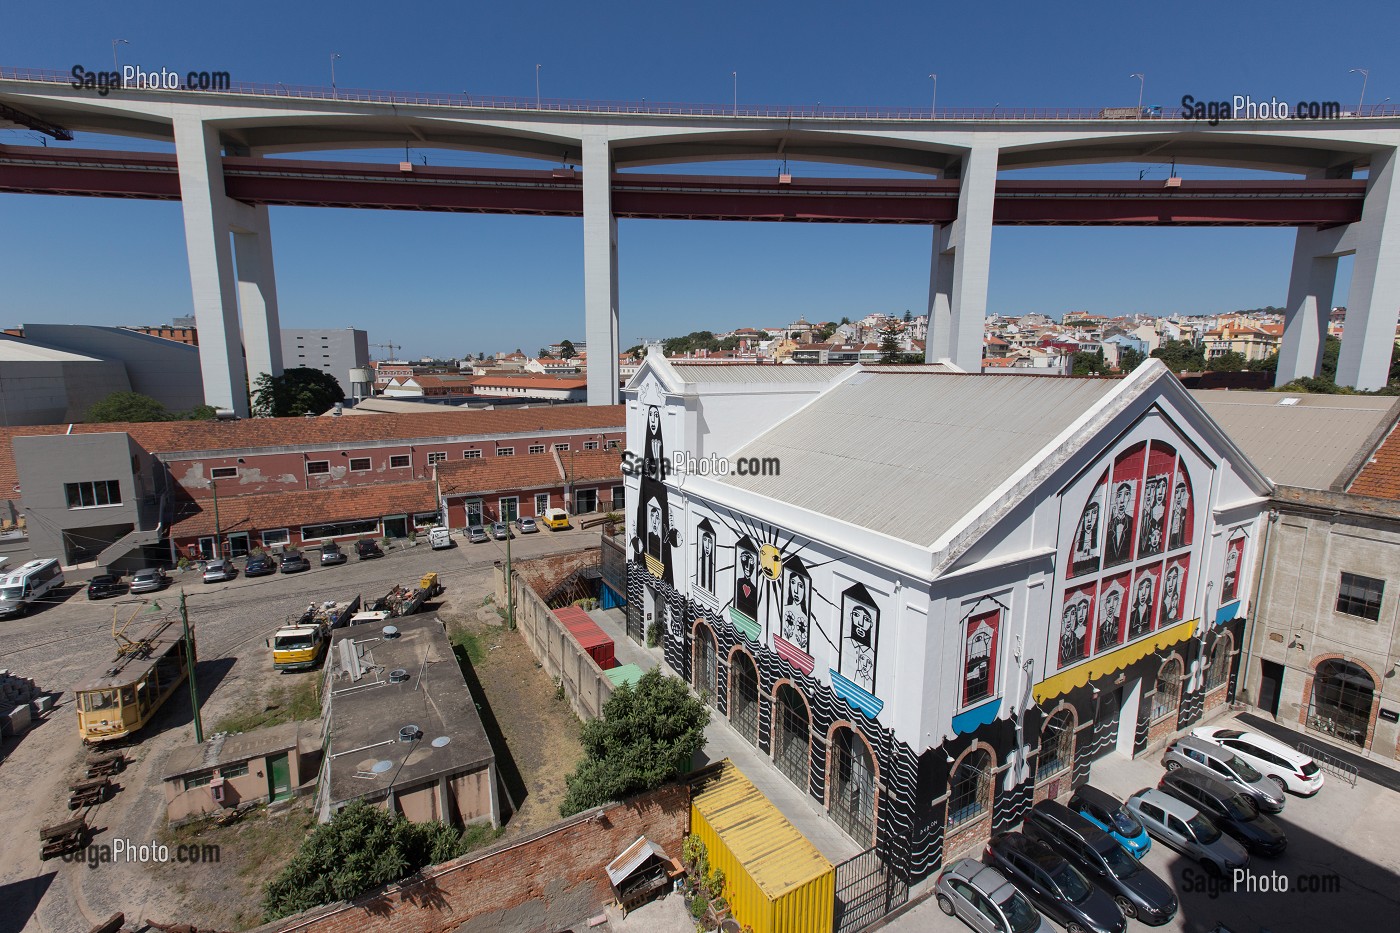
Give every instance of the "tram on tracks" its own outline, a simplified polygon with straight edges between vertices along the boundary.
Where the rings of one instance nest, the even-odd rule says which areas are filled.
[[[115,608],[112,628],[117,654],[75,688],[79,731],[85,743],[94,745],[113,742],[130,737],[146,725],[186,679],[196,655],[193,635],[187,642],[178,618],[168,618],[150,623],[135,636],[127,636],[126,630],[145,607],[143,603],[119,630]]]

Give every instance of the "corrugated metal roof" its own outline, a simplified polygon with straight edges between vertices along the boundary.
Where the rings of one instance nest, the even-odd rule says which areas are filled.
[[[725,483],[924,546],[932,544],[1069,425],[1122,384],[1118,380],[1007,375],[951,374],[898,374],[871,371],[834,388],[733,455],[739,457],[780,458],[780,476],[726,476]]]
[[[652,857],[668,862],[670,857],[658,846],[642,835],[631,846],[605,867],[614,888],[618,887],[636,870]]]
[[[832,870],[832,865],[732,763],[726,759],[715,774],[706,776],[693,790],[691,803],[744,867],[752,879],[770,899],[777,899],[786,892]]]
[[[1377,433],[1393,420],[1394,398],[1209,390],[1193,390],[1191,394],[1265,475],[1278,484],[1323,490],[1328,489],[1380,439]]]
[[[690,365],[672,362],[671,367],[682,380],[688,383],[821,383],[833,381],[850,372],[850,366],[782,364],[712,364]]]

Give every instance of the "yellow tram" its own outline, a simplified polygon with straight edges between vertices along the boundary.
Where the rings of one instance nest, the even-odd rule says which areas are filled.
[[[125,626],[117,631],[114,612],[113,634],[117,643],[116,657],[75,689],[77,703],[79,732],[85,742],[95,744],[122,739],[139,731],[186,679],[188,668],[186,642],[177,619],[168,619],[151,624],[137,639],[125,635]],[[188,650],[195,651],[192,638]]]

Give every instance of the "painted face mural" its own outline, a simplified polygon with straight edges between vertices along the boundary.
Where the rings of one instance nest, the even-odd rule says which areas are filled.
[[[1181,620],[1182,576],[1182,567],[1178,564],[1173,564],[1166,570],[1163,581],[1163,588],[1161,618],[1161,625],[1165,626]]]
[[[804,652],[809,652],[809,639],[811,608],[811,582],[799,558],[790,558],[787,576],[787,593],[784,603],[781,623],[782,637],[793,646]]]
[[[1089,601],[1086,597],[1078,596],[1065,604],[1062,614],[1060,644],[1060,663],[1062,667],[1085,658],[1088,632],[1088,617]]]
[[[697,526],[698,536],[696,564],[696,581],[699,588],[712,595],[715,593],[715,546],[716,540],[713,527],[707,519],[702,519]]]
[[[1121,481],[1113,484],[1111,495],[1111,508],[1104,548],[1106,565],[1112,565],[1123,563],[1131,559],[1132,547],[1133,509],[1136,487],[1135,481]]]
[[[1156,582],[1151,571],[1139,571],[1134,587],[1134,594],[1132,608],[1129,619],[1127,637],[1131,640],[1152,631]]]
[[[679,532],[673,525],[669,508],[667,487],[663,481],[664,444],[662,435],[660,408],[656,405],[649,405],[647,413],[646,434],[643,444],[643,471],[640,481],[632,544],[635,559],[643,562],[651,575],[673,585],[673,563],[671,549],[679,544]]]
[[[734,601],[734,608],[750,620],[757,620],[759,596],[758,579],[758,553],[749,537],[744,537],[736,546],[736,567]]]
[[[963,705],[967,706],[989,698],[995,690],[994,673],[997,637],[999,628],[1000,610],[974,616],[968,620],[965,641],[962,698]]]
[[[1174,490],[1169,522],[1167,549],[1175,550],[1190,544],[1190,521],[1189,510],[1191,497],[1190,491],[1184,478],[1179,477]]]
[[[1122,585],[1115,582],[1106,585],[1100,601],[1100,611],[1095,642],[1095,652],[1099,653],[1117,646],[1122,641],[1122,612],[1124,589]]]
[[[863,585],[857,584],[843,593],[843,610],[844,628],[841,648],[840,673],[869,694],[875,695],[875,673],[878,645],[879,612],[869,591]]]
[[[1100,483],[1084,507],[1076,527],[1070,555],[1071,562],[1070,577],[1076,577],[1095,572],[1100,569],[1102,530],[1102,501],[1106,485]]]
[[[1239,579],[1245,540],[1242,534],[1231,539],[1226,546],[1224,570],[1222,581],[1221,603],[1232,601],[1239,598]]]
[[[1139,523],[1138,557],[1160,553],[1165,543],[1166,511],[1166,499],[1169,476],[1163,475],[1149,477],[1144,485],[1142,513]]]

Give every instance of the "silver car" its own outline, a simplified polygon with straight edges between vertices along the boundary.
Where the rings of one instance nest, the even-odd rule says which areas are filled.
[[[1211,820],[1189,805],[1157,789],[1145,788],[1128,798],[1125,805],[1153,837],[1199,863],[1209,871],[1222,877],[1228,876],[1234,869],[1248,867],[1249,855],[1241,844],[1223,833]]]
[[[159,591],[169,583],[169,578],[160,568],[139,570],[133,576],[128,591],[133,594]]]
[[[470,543],[481,543],[489,541],[490,539],[484,526],[479,524],[470,526],[467,531],[467,538]]]
[[[238,570],[230,561],[222,559],[208,561],[202,579],[205,584],[234,580],[237,576]]]
[[[1036,909],[1028,898],[1005,878],[998,870],[973,859],[964,858],[947,867],[939,876],[935,884],[937,903],[946,915],[959,917],[970,927],[980,933],[1053,933],[1053,927]]]
[[[1285,791],[1276,783],[1268,779],[1242,758],[1226,748],[1193,736],[1184,736],[1169,745],[1161,761],[1167,771],[1185,768],[1199,772],[1223,782],[1252,799],[1266,812],[1277,813],[1284,809]]]

